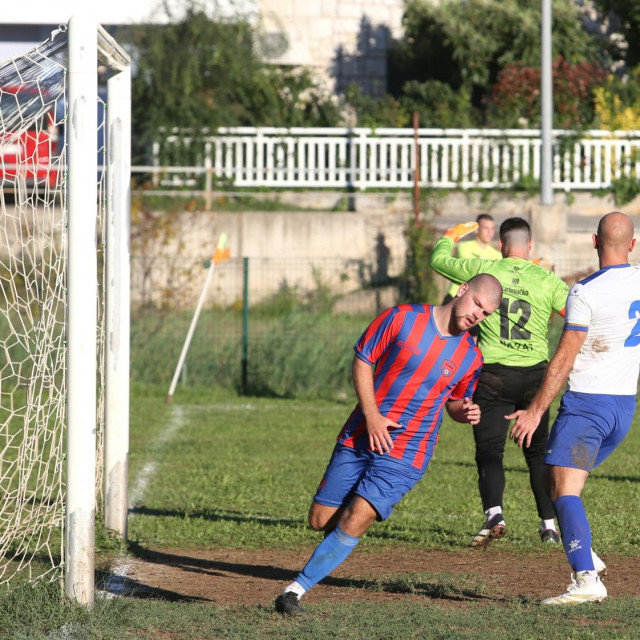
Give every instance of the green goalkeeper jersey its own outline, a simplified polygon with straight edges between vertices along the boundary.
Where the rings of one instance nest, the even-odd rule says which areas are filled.
[[[453,241],[447,237],[443,237],[436,244],[433,250],[430,263],[434,270],[448,279],[459,284],[467,281],[479,273],[488,273],[497,278],[503,287],[503,296],[499,309],[480,323],[478,345],[482,351],[485,363],[498,363],[510,366],[530,366],[549,359],[547,335],[548,323],[553,310],[559,312],[564,309],[568,293],[568,286],[553,273],[525,259],[512,257],[495,260],[481,259],[461,259],[452,257]]]

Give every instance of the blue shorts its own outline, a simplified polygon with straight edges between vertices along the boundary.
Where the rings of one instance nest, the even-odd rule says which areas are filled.
[[[574,468],[590,471],[602,463],[617,447],[625,438],[631,426],[636,402],[635,396],[581,393],[568,391],[564,395],[549,437],[544,462],[549,465]]]
[[[338,508],[344,505],[356,494],[369,502],[378,514],[377,520],[386,520],[391,514],[395,506],[400,500],[423,476],[424,472],[385,456],[366,450],[354,449],[337,443],[322,480],[313,499],[318,504]]]

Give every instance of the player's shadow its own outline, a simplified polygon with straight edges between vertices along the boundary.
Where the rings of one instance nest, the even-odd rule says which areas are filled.
[[[613,482],[625,482],[636,483],[640,482],[640,476],[616,475],[611,475],[604,473],[602,473],[600,469],[595,469],[590,476],[590,482],[600,480],[605,480]],[[468,468],[476,470],[476,466],[475,462],[452,461],[438,461],[437,464],[445,466],[454,466]],[[529,470],[526,466],[518,467],[508,466],[504,466],[504,471],[511,473],[519,473],[528,474]]]
[[[225,521],[237,523],[257,523],[265,526],[288,527],[302,530],[305,526],[305,521],[301,519],[296,520],[292,519],[276,518],[258,515],[252,516],[243,515],[242,513],[233,511],[209,509],[189,510],[163,509],[151,508],[140,504],[129,509],[129,514],[134,515],[158,517],[165,517],[178,518],[182,520],[186,518],[194,519],[207,520],[212,522],[221,521]]]
[[[289,583],[297,577],[300,568],[293,570],[271,565],[234,563],[220,560],[198,558],[148,549],[136,543],[130,543],[129,548],[130,553],[144,562],[158,564],[191,573],[223,577],[230,574]],[[355,588],[379,592],[416,595],[436,599],[460,601],[481,600],[496,602],[502,601],[503,598],[482,594],[479,590],[473,587],[465,588],[457,586],[453,583],[424,580],[419,579],[415,581],[391,576],[375,580],[366,578],[340,578],[329,576],[322,581],[323,585],[339,588]]]
[[[590,476],[590,481],[597,481],[598,479],[605,480],[613,482],[621,482],[625,483],[628,482],[632,483],[636,483],[640,482],[640,477],[634,476],[623,476],[599,474],[596,469]]]
[[[439,461],[436,463],[445,466],[454,466],[467,468],[475,470],[477,469],[475,462],[449,461]],[[513,467],[508,465],[503,467],[505,472],[516,473],[529,473],[528,468],[524,467]]]

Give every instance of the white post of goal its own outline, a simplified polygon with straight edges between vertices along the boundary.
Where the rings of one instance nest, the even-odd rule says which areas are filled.
[[[130,317],[130,216],[131,78],[129,64],[118,65],[118,72],[108,79],[107,112],[108,154],[105,159],[107,163],[107,209],[106,232],[107,240],[106,263],[106,292],[105,415],[104,465],[105,526],[126,539],[127,531],[128,498],[129,404]],[[106,33],[99,32],[99,37],[109,37]]]
[[[96,402],[97,268],[96,254],[97,186],[97,24],[84,16],[73,16],[69,22],[68,165],[68,368],[67,372],[68,394],[66,541],[65,590],[68,597],[83,604],[93,604],[94,590],[96,436]]]

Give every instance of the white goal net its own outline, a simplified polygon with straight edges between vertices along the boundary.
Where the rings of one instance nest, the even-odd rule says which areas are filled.
[[[16,577],[59,579],[64,566],[68,596],[91,603],[93,594],[93,548],[95,514],[102,497],[103,442],[110,356],[105,341],[107,315],[123,314],[117,327],[128,326],[128,309],[116,287],[116,304],[106,302],[106,274],[119,268],[108,260],[104,250],[108,234],[128,228],[126,173],[131,166],[125,161],[124,173],[114,165],[125,156],[107,146],[110,138],[122,143],[122,119],[108,120],[107,83],[127,66],[128,58],[97,24],[81,19],[74,25],[73,21],[53,32],[51,38],[29,52],[0,63],[0,583]],[[74,63],[74,49],[95,45],[94,81],[79,85],[87,70]],[[111,238],[117,250],[119,238]]]

